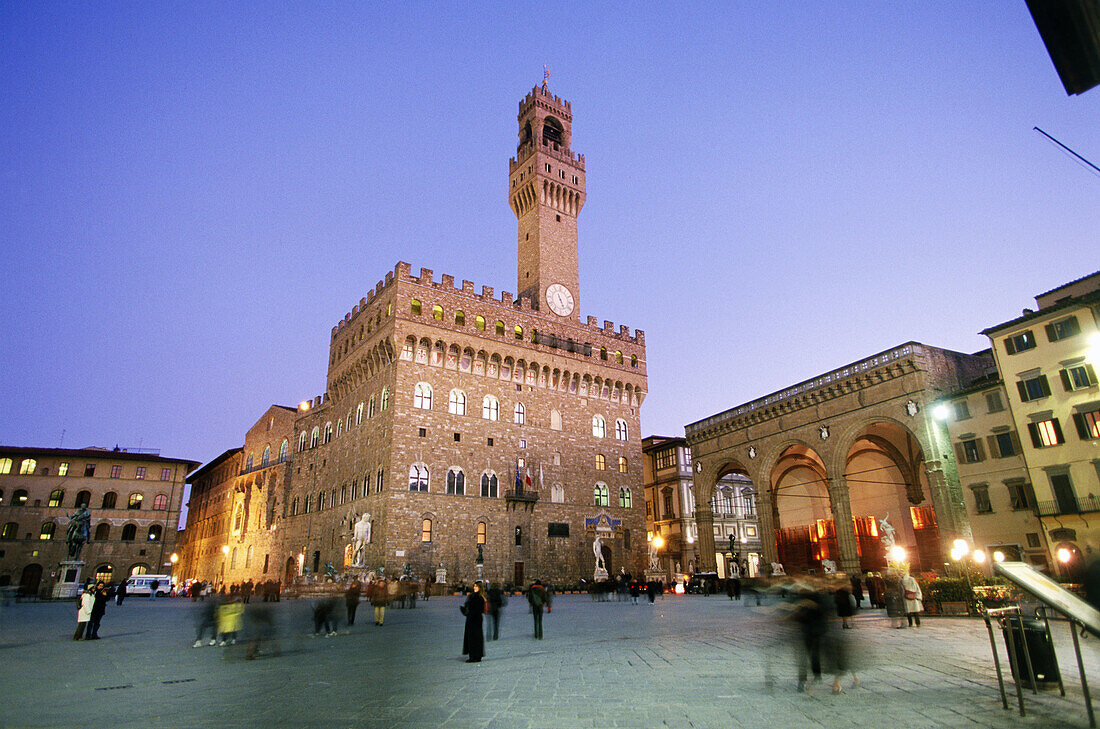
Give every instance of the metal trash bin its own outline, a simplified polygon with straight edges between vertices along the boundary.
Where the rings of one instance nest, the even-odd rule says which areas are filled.
[[[1026,641],[1028,654],[1039,688],[1061,682],[1055,652],[1044,621],[1040,620],[1015,620],[1009,619],[1002,622],[1004,638],[1008,649],[1012,673],[1026,688],[1036,688],[1031,674],[1028,670],[1028,663],[1024,653],[1024,642]]]

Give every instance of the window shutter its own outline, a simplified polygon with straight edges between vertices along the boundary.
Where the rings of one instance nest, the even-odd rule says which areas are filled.
[[[1055,327],[1053,323],[1051,323],[1044,326],[1049,343],[1057,341],[1057,335]]]
[[[1085,363],[1085,367],[1088,375],[1089,381],[1091,385],[1097,385],[1097,378],[1095,370],[1092,364]]]
[[[1052,422],[1054,430],[1056,435],[1057,441],[1060,444],[1065,442],[1065,439],[1062,430],[1061,430],[1059,421],[1057,418],[1053,418],[1051,422]]]
[[[1062,385],[1065,392],[1070,392],[1073,388],[1070,379],[1069,372],[1065,369],[1060,369],[1059,373]]]
[[[1015,354],[1016,350],[1013,341],[1011,337],[1004,339],[1004,343],[1006,351],[1009,355]]]
[[[1044,396],[1051,396],[1051,389],[1050,391],[1048,380],[1046,375],[1040,375],[1038,378]]]
[[[1080,440],[1089,440],[1089,436],[1087,424],[1082,413],[1075,413],[1072,415]]]
[[[1000,458],[1002,455],[997,445],[997,441],[996,436],[987,436],[986,439],[989,452],[992,458]]]
[[[1025,385],[1023,381],[1017,381],[1017,385],[1021,401],[1026,402],[1029,400],[1027,390]]]
[[[1022,452],[1022,446],[1020,440],[1016,431],[1012,431],[1010,435],[1014,448],[1015,455],[1020,455]]]
[[[980,439],[976,438],[974,442],[978,458],[978,462],[986,460],[985,449]]]
[[[966,463],[966,458],[964,446],[961,442],[954,443],[954,448],[956,456],[957,463]]]
[[[1040,439],[1037,425],[1030,421],[1027,425],[1030,436],[1034,447],[1037,448],[1043,448],[1042,443]]]

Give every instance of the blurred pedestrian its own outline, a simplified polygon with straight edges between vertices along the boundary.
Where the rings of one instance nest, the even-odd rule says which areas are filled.
[[[550,595],[538,579],[536,579],[529,588],[527,598],[532,611],[534,623],[534,638],[539,640],[543,639],[543,608],[549,609],[550,605]]]
[[[848,629],[852,627],[850,620],[854,613],[854,599],[851,594],[849,586],[842,583],[835,591],[834,595],[837,616],[841,618],[842,628]]]
[[[209,645],[214,646],[217,641],[217,616],[216,612],[217,608],[216,600],[212,599],[208,601],[204,599],[203,603],[197,608],[196,617],[196,635],[193,647],[197,648],[202,646],[204,636],[208,627],[210,632]]]
[[[109,602],[108,588],[103,581],[98,581],[94,587],[93,598],[93,604],[87,630],[87,639],[92,640],[99,639],[98,632],[101,621],[105,613],[107,603]]]
[[[374,581],[370,586],[368,592],[369,600],[374,610],[374,621],[376,626],[382,626],[383,624],[386,606],[389,600],[389,593],[385,578]]]
[[[115,593],[116,605],[121,606],[127,595],[127,578],[123,578]]]
[[[217,607],[217,627],[220,638],[219,645],[236,644],[237,640],[237,635],[242,626],[243,605],[238,597],[233,597]]]
[[[923,597],[919,582],[907,571],[900,581],[900,587],[904,604],[904,609],[909,627],[914,627],[918,628],[921,626],[920,613],[923,609],[922,597]]]
[[[347,623],[350,628],[354,623],[355,617],[361,594],[361,585],[358,578],[353,578],[345,592],[345,602],[347,614]]]
[[[280,652],[276,634],[274,619],[271,606],[261,601],[256,604],[250,604],[245,611],[245,620],[250,638],[245,654],[246,659],[254,659],[265,642],[270,643],[272,647],[272,653],[277,656]]]
[[[153,579],[150,583],[150,598],[151,600],[155,599],[160,583],[158,579]]]
[[[491,632],[492,640],[499,640],[499,628],[502,615],[502,611],[505,604],[505,597],[499,583],[493,583],[488,591],[489,615],[491,619],[492,628]]]
[[[82,640],[85,630],[90,620],[94,602],[94,586],[88,585],[81,593],[78,599],[78,620],[76,630],[74,634],[73,640]]]
[[[314,636],[321,634],[323,628],[326,637],[336,636],[336,630],[335,613],[337,602],[337,597],[326,597],[317,601],[314,605],[313,613],[314,623]]]
[[[797,687],[799,691],[813,692],[813,684],[821,680],[822,670],[821,649],[828,625],[828,612],[824,593],[807,584],[795,586],[793,620],[799,625],[801,640],[801,650],[798,660],[798,682]],[[807,665],[812,673],[812,681],[808,684]]]
[[[851,593],[855,603],[854,608],[857,612],[860,609],[864,594],[862,582],[858,574],[853,574],[850,579],[851,585]]]
[[[465,618],[462,654],[468,656],[466,663],[480,662],[484,654],[483,616],[488,606],[483,594],[481,584],[475,581],[472,589],[465,602],[460,609]]]

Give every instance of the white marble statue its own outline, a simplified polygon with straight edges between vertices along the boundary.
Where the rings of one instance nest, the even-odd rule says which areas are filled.
[[[825,574],[835,574],[837,571],[837,566],[834,560],[828,559],[822,559],[821,562],[823,570]]]
[[[888,552],[895,544],[895,528],[888,523],[888,512],[883,518],[878,520],[878,526],[880,534],[880,540]]]
[[[784,568],[782,564],[778,562],[771,562],[771,572],[772,576],[783,576],[786,574]]]
[[[354,525],[353,530],[354,541],[352,550],[353,556],[353,565],[358,566],[364,566],[365,546],[370,543],[372,526],[371,525],[369,513],[364,513]]]
[[[649,571],[656,571],[659,569],[658,552],[656,547],[651,541],[649,544]]]
[[[605,564],[602,551],[602,541],[599,535],[597,534],[594,539],[592,547],[595,557],[596,571],[605,570]]]

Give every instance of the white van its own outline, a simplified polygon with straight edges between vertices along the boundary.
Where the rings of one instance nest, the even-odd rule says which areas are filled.
[[[150,596],[153,581],[157,581],[157,585],[156,592],[157,596],[168,595],[172,590],[171,576],[162,574],[142,574],[138,575],[132,575],[126,579],[127,596]]]

